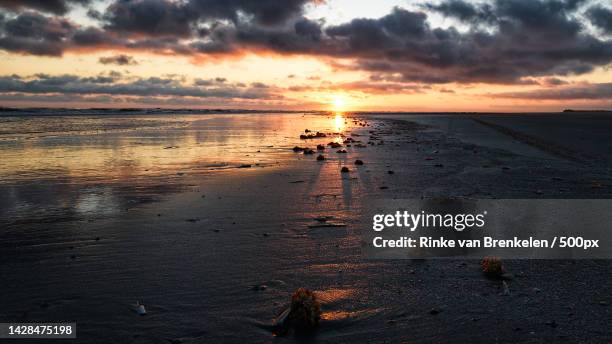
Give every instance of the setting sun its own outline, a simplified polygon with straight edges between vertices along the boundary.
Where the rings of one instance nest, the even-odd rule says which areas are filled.
[[[334,97],[333,95],[332,102],[333,110],[337,111],[341,111],[345,109],[346,105],[346,102],[343,96],[339,95],[335,95]]]

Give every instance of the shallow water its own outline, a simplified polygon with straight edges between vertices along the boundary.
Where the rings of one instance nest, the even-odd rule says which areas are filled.
[[[274,164],[286,154],[290,145],[299,143],[296,135],[309,126],[330,132],[344,131],[345,120],[334,117],[317,115],[271,114],[225,115],[126,116],[70,116],[0,117],[0,183],[8,184],[32,181],[39,179],[91,178],[102,181],[149,176],[156,176],[238,166],[242,164]]]
[[[128,202],[137,203],[151,201],[165,193],[182,191],[189,185],[188,178],[225,170],[226,174],[244,165],[250,165],[254,168],[278,168],[286,165],[295,154],[290,147],[308,144],[297,137],[307,127],[332,133],[349,129],[349,121],[340,116],[281,114],[245,114],[221,115],[207,114],[203,115],[60,116],[40,116],[0,117],[0,190],[5,196],[0,204],[0,214],[4,215],[2,222],[12,221],[20,223],[38,219],[35,214],[52,215],[47,217],[61,220],[63,209],[66,219],[82,216],[108,216],[118,212]],[[325,141],[340,140],[337,135]]]

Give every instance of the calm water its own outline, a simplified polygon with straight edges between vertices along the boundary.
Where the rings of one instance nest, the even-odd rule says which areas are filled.
[[[67,180],[92,179],[102,181],[137,178],[144,176],[172,176],[178,173],[193,173],[205,170],[235,167],[244,164],[274,165],[292,145],[300,143],[296,136],[307,127],[334,132],[342,131],[346,123],[343,118],[316,115],[276,114],[247,114],[242,115],[220,115],[136,116],[118,117],[112,116],[0,117],[0,184],[12,184],[40,180]]]
[[[189,186],[188,179],[212,173],[230,173],[243,164],[252,165],[253,169],[276,168],[295,161],[295,153],[290,149],[296,145],[306,145],[298,136],[307,128],[329,132],[341,132],[349,129],[350,122],[340,116],[289,114],[191,115],[135,115],[125,116],[105,115],[0,117],[0,189],[4,195],[0,203],[0,214],[4,216],[2,222],[16,225],[46,221],[66,221],[84,216],[108,216],[134,204],[151,201],[168,192],[177,192]],[[342,140],[338,135],[327,140]]]

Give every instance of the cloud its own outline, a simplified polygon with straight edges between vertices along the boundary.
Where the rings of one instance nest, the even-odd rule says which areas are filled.
[[[165,0],[131,1],[123,1],[119,0],[111,4],[103,15],[102,18],[105,23],[105,28],[109,31],[126,34],[134,34],[152,36],[171,36],[188,37],[191,33],[191,24],[197,17],[197,13],[192,12],[181,2]]]
[[[449,0],[436,4],[425,4],[423,8],[440,13],[447,17],[453,17],[464,21],[485,20],[490,20],[493,16],[491,6],[487,4],[482,4],[481,6],[477,6],[471,3],[461,0]]]
[[[128,55],[121,54],[119,55],[104,57],[100,57],[99,59],[99,63],[106,65],[111,64],[124,66],[127,65],[137,65],[138,63],[133,57]]]
[[[606,8],[599,6],[593,6],[587,11],[587,15],[588,15],[593,25],[597,27],[607,34],[612,36],[612,9]]]
[[[207,21],[228,20],[236,24],[247,21],[264,26],[272,26],[282,24],[291,18],[297,17],[302,13],[304,5],[311,0],[191,0],[187,1],[155,0],[141,0],[131,1],[117,0],[112,3],[103,15],[92,12],[94,18],[100,18],[105,22],[105,28],[110,31],[136,35],[190,37],[195,32],[199,25]],[[207,31],[205,27],[200,29]]]
[[[396,83],[423,83],[428,84],[467,83],[528,84],[533,79],[579,75],[612,63],[612,40],[592,33],[583,24],[583,12],[599,27],[604,27],[607,11],[598,7],[582,10],[590,0],[495,0],[487,3],[450,0],[423,4],[417,11],[396,7],[388,14],[379,18],[359,18],[337,25],[327,25],[322,21],[305,18],[303,12],[308,0],[186,0],[182,1],[160,0],[114,0],[104,12],[95,15],[100,21],[98,26],[82,27],[62,18],[27,11],[0,21],[0,49],[19,53],[58,56],[66,51],[82,49],[117,49],[198,57],[212,55],[237,54],[248,52],[266,52],[324,57],[343,69],[365,71]],[[433,27],[428,16],[433,12],[462,21],[461,27]]]
[[[70,5],[75,4],[79,4],[83,5],[89,3],[91,0],[0,0],[0,7],[15,11],[22,9],[33,9],[41,11],[46,12],[57,14],[65,14],[69,10]]]
[[[75,75],[67,75],[53,76],[45,74],[38,74],[28,77],[21,77],[16,75],[6,76],[0,76],[0,94],[10,94],[15,93],[32,95],[41,94],[55,94],[88,96],[97,95],[128,96],[139,96],[209,98],[248,99],[274,99],[279,98],[274,89],[257,84],[251,86],[232,84],[216,81],[213,86],[197,84],[192,86],[183,83],[183,77],[170,76],[166,77],[134,78],[123,78],[117,73],[92,77],[79,77]]]
[[[540,89],[531,91],[515,92],[511,92],[492,94],[491,96],[498,98],[526,99],[531,100],[612,100],[612,83],[594,83],[596,84],[591,84],[563,87],[564,88]]]
[[[16,17],[10,19],[6,19],[0,22],[0,30],[4,33],[0,37],[0,48],[5,50],[36,55],[45,55],[60,56],[67,45],[67,42],[75,29],[75,26],[65,19],[58,17],[51,17],[28,11]]]

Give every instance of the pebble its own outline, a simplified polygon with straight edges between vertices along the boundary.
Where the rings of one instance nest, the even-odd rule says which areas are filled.
[[[545,324],[553,328],[556,328],[558,326],[556,322],[553,320],[551,321],[547,321]]]

